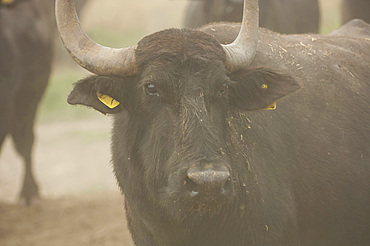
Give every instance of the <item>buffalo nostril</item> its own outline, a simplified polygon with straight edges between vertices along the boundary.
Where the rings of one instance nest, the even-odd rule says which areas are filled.
[[[184,185],[186,185],[188,190],[190,191],[190,195],[191,197],[195,197],[199,192],[198,193],[198,188],[197,184],[192,181],[189,177],[186,177],[184,183]]]
[[[196,191],[198,195],[199,190],[206,192],[219,192],[222,194],[227,194],[226,184],[230,179],[230,172],[226,169],[211,169],[199,170],[196,168],[190,168],[187,173],[187,177],[186,179],[190,186],[192,191]]]
[[[192,190],[190,193],[190,197],[194,197],[198,195],[200,193],[197,191]]]

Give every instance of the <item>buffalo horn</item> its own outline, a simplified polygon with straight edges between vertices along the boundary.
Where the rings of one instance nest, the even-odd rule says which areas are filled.
[[[243,18],[240,31],[236,39],[230,44],[222,45],[224,50],[226,54],[226,67],[229,72],[232,72],[245,67],[249,65],[252,61],[255,55],[258,41],[259,14],[258,0],[244,0]]]
[[[136,67],[134,51],[136,46],[120,49],[101,46],[90,39],[82,29],[75,9],[74,0],[56,0],[56,19],[61,38],[64,45],[72,57],[78,64],[94,74],[105,76],[121,76],[134,75],[137,69]]]

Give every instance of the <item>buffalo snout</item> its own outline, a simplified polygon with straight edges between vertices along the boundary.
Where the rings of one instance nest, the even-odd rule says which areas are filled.
[[[194,211],[211,211],[221,207],[222,205],[231,201],[234,194],[234,189],[232,179],[232,175],[229,166],[225,163],[206,163],[208,164],[197,163],[181,169],[170,176],[168,185],[166,188],[166,193],[172,204],[176,204],[186,210],[186,209]]]
[[[187,187],[191,197],[199,196],[209,198],[220,196],[226,196],[232,191],[231,182],[231,175],[229,170],[227,166],[220,164],[207,164],[200,166],[192,166],[188,169],[186,178],[184,184]]]

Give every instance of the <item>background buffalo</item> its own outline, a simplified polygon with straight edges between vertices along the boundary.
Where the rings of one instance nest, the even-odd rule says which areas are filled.
[[[281,33],[318,33],[320,21],[320,12],[318,0],[303,0],[299,1],[291,0],[260,0],[260,26]],[[240,22],[242,17],[242,0],[202,0],[198,1],[190,1],[187,8],[184,20],[184,26],[189,27],[196,28],[208,23],[223,21]]]
[[[56,3],[52,0],[31,0],[29,1],[17,0],[3,2],[0,5],[0,81],[0,105],[2,113],[0,117],[0,150],[7,134],[11,136],[14,142],[16,149],[24,161],[24,179],[19,197],[22,204],[30,205],[39,200],[39,188],[33,172],[33,159],[32,155],[34,139],[34,124],[38,106],[47,85],[51,71],[55,48],[55,38],[56,30],[54,12]],[[80,12],[88,0],[78,0],[76,6],[78,12]],[[57,44],[60,45],[59,38]],[[57,61],[61,56],[59,54]]]
[[[51,69],[54,34],[52,7],[51,1],[45,0],[31,0],[29,1],[16,1],[11,5],[0,5],[0,112],[0,148],[7,134],[11,136],[18,152],[23,158],[25,170],[23,186],[20,195],[20,199],[28,205],[35,201],[39,196],[38,186],[32,171],[32,148],[34,140],[34,124],[37,108],[48,82]]]
[[[353,19],[358,18],[370,23],[370,1],[368,0],[343,0],[342,3],[342,22],[343,24]]]

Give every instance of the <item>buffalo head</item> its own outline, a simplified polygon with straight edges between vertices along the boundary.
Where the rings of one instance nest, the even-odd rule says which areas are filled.
[[[201,31],[188,29],[169,29],[152,34],[142,39],[136,46],[122,49],[116,49],[100,46],[88,38],[81,28],[74,9],[73,0],[57,0],[56,11],[58,26],[64,44],[74,59],[82,66],[96,75],[77,82],[68,99],[69,104],[81,104],[95,109],[105,114],[115,114],[112,142],[113,163],[116,177],[128,203],[143,204],[159,211],[169,212],[178,216],[182,214],[217,212],[219,208],[233,200],[242,184],[237,177],[238,170],[248,170],[247,164],[235,164],[235,157],[230,148],[232,131],[228,124],[229,112],[260,110],[266,108],[280,98],[296,90],[299,85],[290,77],[267,69],[249,67],[256,52],[258,28],[258,0],[246,1],[244,9],[244,19],[239,35],[233,43],[226,45],[220,44],[211,36]]]

